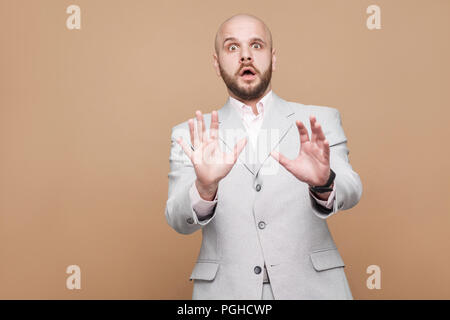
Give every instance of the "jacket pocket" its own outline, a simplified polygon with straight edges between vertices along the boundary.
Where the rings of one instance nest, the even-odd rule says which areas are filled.
[[[215,262],[199,261],[197,261],[196,265],[195,265],[190,277],[190,280],[208,280],[210,281],[214,279],[217,273],[219,267],[219,263]]]
[[[329,249],[318,251],[313,252],[309,255],[313,266],[316,271],[322,271],[334,268],[341,267],[346,267],[337,249],[333,248],[334,249]]]

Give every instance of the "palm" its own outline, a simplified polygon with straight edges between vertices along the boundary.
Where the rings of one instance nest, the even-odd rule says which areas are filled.
[[[308,131],[301,121],[296,121],[300,136],[301,147],[299,154],[296,159],[290,160],[283,155],[277,152],[273,152],[270,154],[298,179],[313,186],[324,185],[328,179],[330,171],[330,149],[328,141],[326,140],[321,128],[320,124],[317,123],[315,117],[311,116],[310,118],[311,124],[311,141],[309,138]]]
[[[214,110],[211,115],[211,122],[209,136],[207,136],[203,116],[200,111],[196,111],[197,125],[197,131],[194,127],[194,120],[190,119],[188,122],[190,131],[191,141],[194,150],[191,149],[181,138],[177,141],[181,146],[190,159],[193,164],[195,171],[198,180],[205,185],[218,182],[229,173],[246,143],[246,138],[242,139],[236,144],[233,152],[229,153],[222,152],[218,140],[218,114]]]

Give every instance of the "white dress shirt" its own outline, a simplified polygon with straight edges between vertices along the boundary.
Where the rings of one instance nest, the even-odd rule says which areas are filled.
[[[254,114],[252,107],[251,107],[232,97],[229,98],[232,105],[238,113],[249,136],[249,142],[253,152],[256,153],[257,137],[263,122],[264,116],[268,109],[267,109],[270,105],[269,101],[272,97],[272,91],[269,91],[256,105],[258,114]],[[190,196],[192,208],[196,213],[199,220],[204,220],[213,214],[215,206],[218,200],[217,197],[217,192],[214,200],[208,201],[201,198],[196,187],[194,182],[190,189]],[[310,190],[310,195],[321,205],[330,210],[332,207],[335,195],[335,185],[334,183],[333,190],[327,200],[319,200]]]

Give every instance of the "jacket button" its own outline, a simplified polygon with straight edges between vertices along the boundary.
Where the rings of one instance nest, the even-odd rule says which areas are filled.
[[[262,270],[260,266],[255,266],[254,269],[255,274],[260,274]]]
[[[256,186],[256,191],[260,192],[259,191],[261,190],[261,186],[262,185],[258,184]]]
[[[259,229],[264,229],[266,225],[267,224],[263,221],[260,221],[258,224]]]
[[[188,224],[193,224],[194,222],[193,218],[189,217],[191,218],[189,218],[186,220]]]

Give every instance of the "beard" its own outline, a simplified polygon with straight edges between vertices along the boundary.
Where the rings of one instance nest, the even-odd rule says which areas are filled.
[[[223,80],[228,89],[237,97],[244,101],[254,100],[259,98],[263,95],[270,83],[272,74],[272,61],[270,65],[265,72],[261,74],[253,65],[247,65],[254,68],[257,76],[259,75],[260,82],[255,86],[249,87],[243,87],[238,85],[239,70],[235,77],[230,75],[219,65],[220,72]]]

